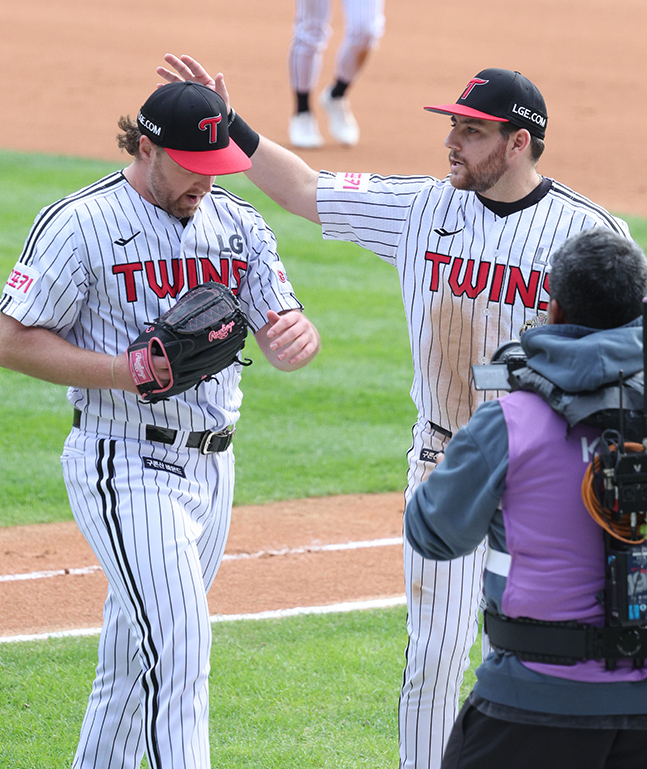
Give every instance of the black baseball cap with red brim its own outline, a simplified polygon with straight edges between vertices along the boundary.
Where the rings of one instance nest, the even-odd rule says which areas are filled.
[[[225,102],[215,91],[200,84],[189,82],[178,82],[164,85],[156,90],[140,109],[137,120],[139,130],[155,144],[163,148],[174,161],[184,168],[194,173],[211,176],[231,174],[248,170],[251,166],[250,158],[229,138],[227,112]]]
[[[517,71],[493,68],[489,68],[481,71],[471,79],[455,104],[426,106],[425,109],[433,112],[499,122],[509,122],[518,127],[526,129],[534,136],[544,140],[548,118],[545,102],[541,93],[533,83]]]

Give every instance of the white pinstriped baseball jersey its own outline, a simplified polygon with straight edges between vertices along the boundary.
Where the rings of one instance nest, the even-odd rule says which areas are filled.
[[[627,225],[584,197],[553,180],[545,179],[528,197],[514,204],[496,204],[472,192],[455,189],[448,179],[321,172],[319,179],[318,208],[325,238],[353,241],[398,268],[413,360],[414,378],[411,395],[423,423],[432,423],[451,433],[465,423],[484,395],[471,389],[471,365],[487,363],[501,342],[518,338],[523,324],[548,309],[547,276],[550,255],[570,234],[595,226],[608,227],[629,236]],[[433,448],[442,449],[442,435],[432,439]]]
[[[211,635],[207,592],[221,563],[230,524],[234,485],[233,446],[209,454],[188,445],[189,432],[220,431],[236,423],[242,396],[239,388],[241,365],[234,364],[197,388],[156,404],[141,404],[137,396],[120,390],[68,388],[68,399],[81,414],[67,438],[61,459],[71,508],[78,526],[94,550],[109,581],[97,669],[73,764],[76,769],[138,769],[145,750],[151,768],[173,767],[209,769],[210,761],[208,734],[208,681]],[[253,207],[225,190],[214,186],[191,218],[181,221],[143,199],[119,171],[49,206],[38,215],[0,301],[0,310],[27,326],[47,328],[79,347],[112,355],[121,354],[147,323],[171,307],[182,293],[200,283],[215,279],[229,286],[238,297],[254,333],[267,323],[267,312],[301,308],[277,254],[274,234]]]
[[[9,278],[0,305],[0,311],[28,326],[40,326],[54,331],[81,348],[114,355],[122,353],[142,329],[176,302],[180,295],[199,283],[216,280],[229,286],[238,297],[254,333],[267,323],[267,309],[279,311],[301,308],[277,253],[275,235],[251,205],[216,185],[186,225],[140,196],[119,171],[43,209],[36,219],[19,260]],[[242,397],[239,388],[241,366],[234,363],[213,380],[159,404],[142,404],[136,395],[119,390],[68,390],[68,400],[84,414],[84,425],[91,428],[95,419],[152,424],[169,428],[198,431],[223,428],[235,424]]]
[[[408,457],[407,499],[435,465],[435,452],[443,450],[449,436],[468,420],[475,407],[487,395],[471,389],[471,365],[488,362],[499,344],[518,337],[523,324],[547,310],[547,278],[550,254],[572,234],[588,227],[605,226],[628,235],[628,227],[597,205],[555,181],[544,179],[529,196],[513,204],[496,204],[473,192],[455,189],[448,178],[441,180],[426,176],[408,177],[320,172],[318,190],[318,210],[325,238],[348,240],[370,250],[398,269],[413,361],[414,379],[410,394],[419,412]],[[461,683],[469,662],[469,651],[477,635],[479,595],[486,543],[464,558],[441,562],[424,560],[405,539],[403,545],[408,641],[399,708],[400,769],[439,769],[444,748],[458,710]]]

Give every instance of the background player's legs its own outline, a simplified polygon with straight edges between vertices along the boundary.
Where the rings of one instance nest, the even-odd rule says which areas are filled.
[[[438,562],[425,559],[414,551],[405,536],[403,547],[403,558],[407,607],[407,629],[409,638],[399,708],[400,769],[439,769],[444,747],[457,714],[462,680],[469,665],[469,652],[478,634],[478,617],[485,549],[484,543],[473,554],[446,562]],[[412,446],[408,453],[408,475],[405,503],[435,467],[434,463],[421,458],[422,451],[428,459],[430,447],[441,452],[448,439],[432,430],[427,421],[414,425]]]
[[[296,111],[289,123],[289,136],[291,144],[296,147],[311,148],[322,146],[323,142],[315,117],[311,110],[310,96],[319,78],[321,70],[324,52],[332,32],[329,22],[330,14],[330,0],[296,0],[296,9],[291,42],[288,57],[289,82],[296,101]]]
[[[367,59],[371,50],[376,47],[384,32],[384,0],[343,0],[344,16],[345,21],[343,38],[336,55],[334,82],[324,90],[321,96],[321,102],[328,115],[329,130],[332,136],[342,144],[355,145],[359,140],[359,128],[351,110],[347,95],[348,88],[355,82]]]
[[[404,547],[405,579],[408,613],[407,619],[408,643],[399,710],[400,761],[402,769],[439,769],[444,747],[458,712],[460,689],[464,674],[469,666],[469,652],[478,634],[478,609],[485,548],[482,544],[475,553],[451,561],[439,562],[424,559],[414,551],[405,539]]]
[[[184,471],[185,475],[144,468],[141,449],[145,444],[97,439],[75,430],[68,440],[63,460],[65,478],[77,524],[88,540],[108,577],[111,589],[106,608],[107,624],[102,635],[97,676],[84,722],[75,768],[136,769],[143,743],[152,769],[207,769],[210,765],[208,734],[208,681],[211,634],[201,553],[210,583],[223,556],[229,526],[233,483],[233,457],[230,452],[203,458],[198,452],[185,450],[177,454],[164,446],[164,463]],[[107,732],[111,743],[130,748],[133,753],[112,756],[104,749]],[[146,443],[146,457],[160,450]],[[92,762],[100,741],[99,763]]]
[[[344,36],[336,55],[335,74],[337,83],[348,86],[355,81],[364,65],[370,52],[377,46],[384,33],[385,22],[384,7],[384,0],[343,0],[345,23]]]

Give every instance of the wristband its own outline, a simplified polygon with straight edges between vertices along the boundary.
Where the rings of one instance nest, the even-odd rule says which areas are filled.
[[[258,146],[261,137],[232,109],[229,114],[228,119],[229,136],[242,151],[251,159]]]

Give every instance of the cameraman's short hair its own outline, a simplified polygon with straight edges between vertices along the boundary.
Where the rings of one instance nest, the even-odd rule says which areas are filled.
[[[549,283],[550,297],[558,302],[567,323],[602,329],[621,326],[639,317],[642,312],[642,301],[647,292],[647,258],[642,250],[634,241],[606,228],[596,227],[579,233],[566,240],[552,256]]]

